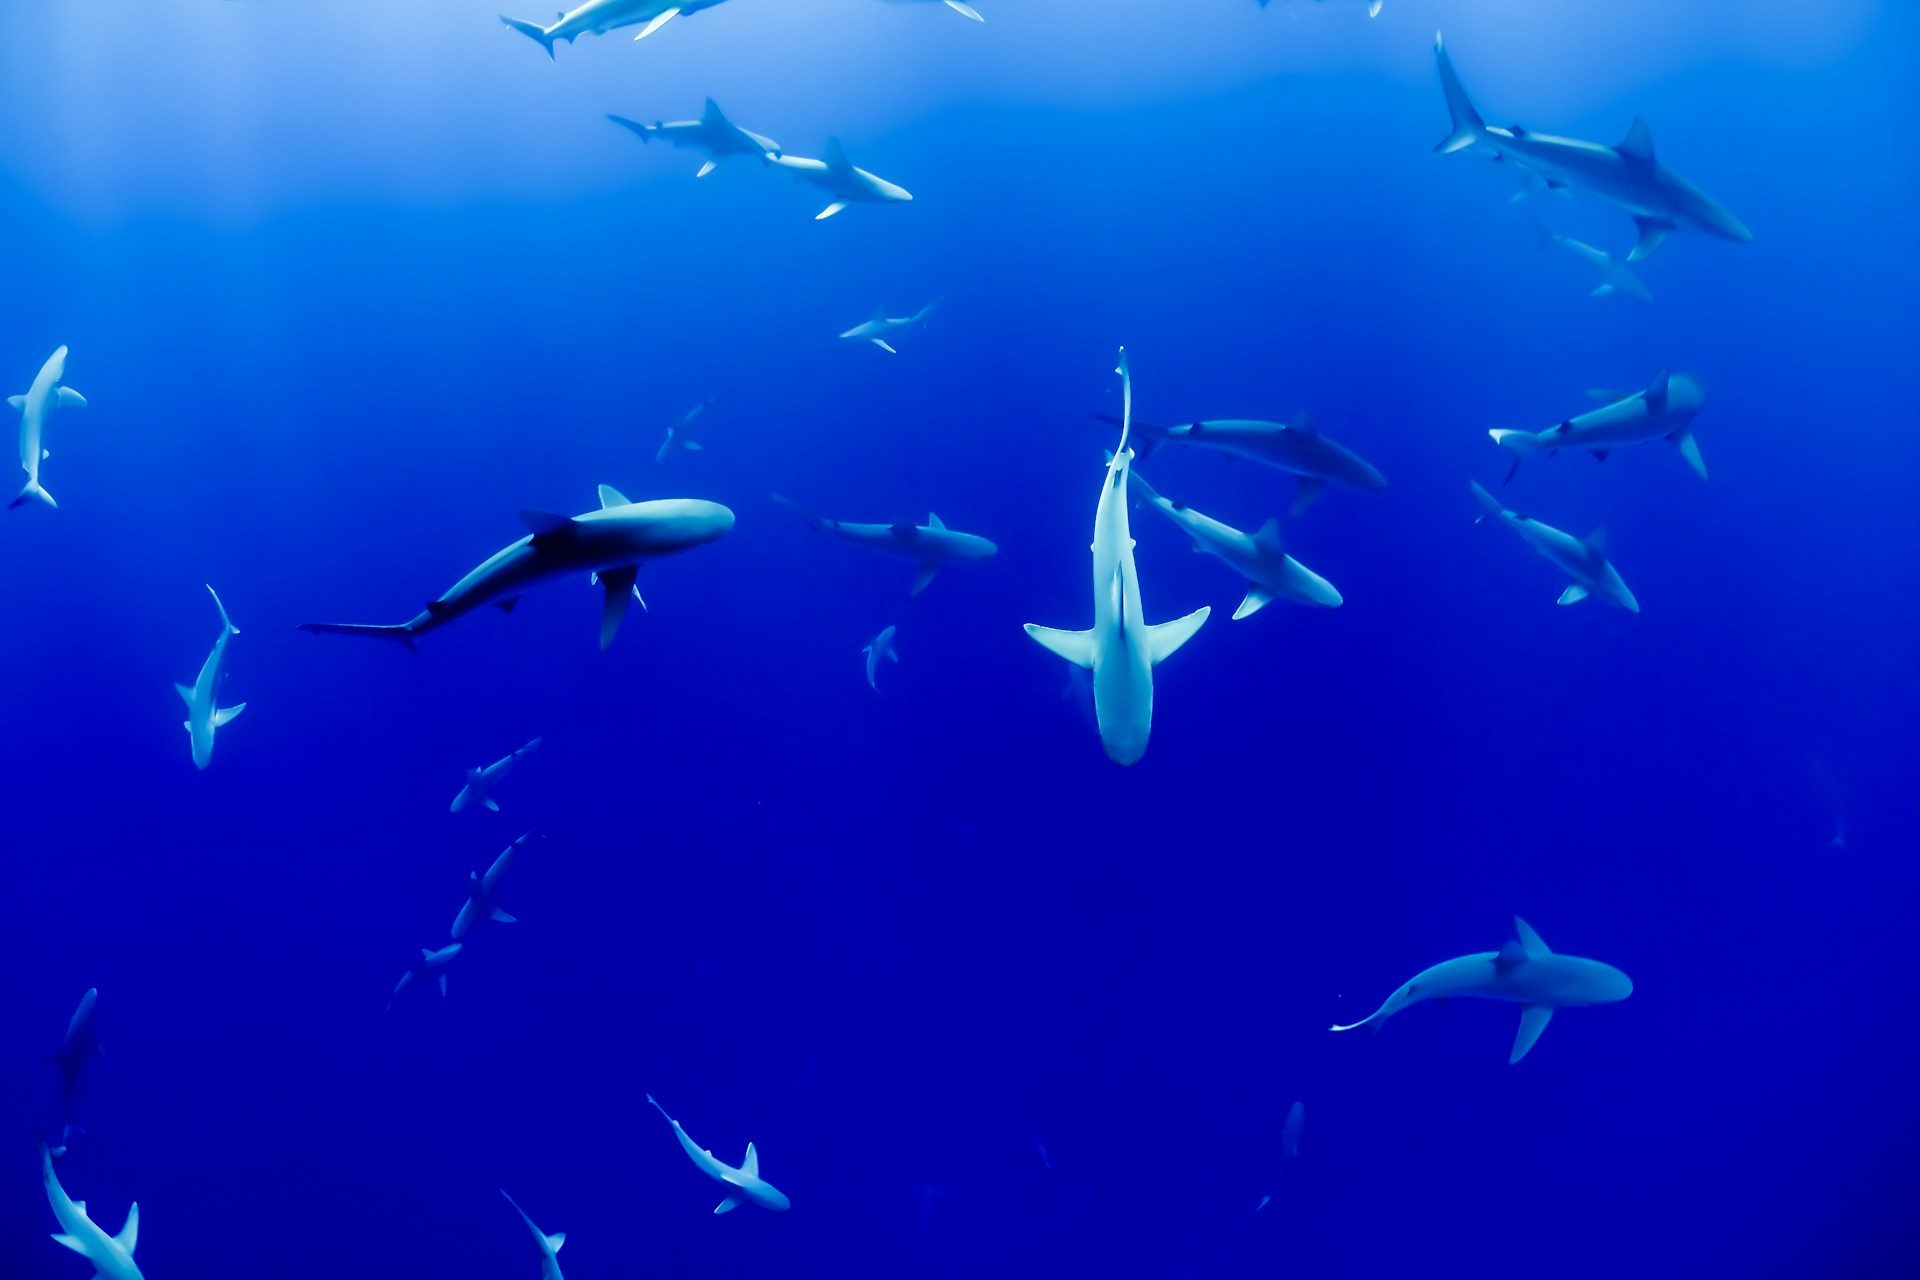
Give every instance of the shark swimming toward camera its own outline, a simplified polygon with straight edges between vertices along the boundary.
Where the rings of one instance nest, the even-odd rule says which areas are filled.
[[[700,452],[704,450],[704,442],[695,436],[693,429],[705,412],[718,402],[719,396],[707,398],[694,406],[675,424],[668,427],[666,436],[656,454],[655,462],[663,462],[672,454],[679,451]]]
[[[724,0],[587,0],[571,10],[562,12],[550,26],[502,16],[501,21],[507,26],[540,44],[552,60],[555,43],[563,40],[570,43],[582,35],[603,35],[613,30],[638,25],[643,28],[633,37],[636,41],[646,38],[676,18],[714,7]]]
[[[1117,371],[1122,380],[1123,409],[1120,440],[1109,460],[1095,514],[1092,549],[1093,627],[1084,631],[1059,630],[1030,623],[1024,629],[1035,641],[1075,666],[1091,670],[1096,721],[1102,745],[1110,759],[1123,766],[1138,762],[1147,750],[1153,711],[1153,668],[1177,651],[1198,631],[1212,612],[1206,605],[1179,619],[1155,625],[1146,622],[1135,564],[1128,512],[1128,479],[1134,454],[1129,447],[1132,399],[1130,373],[1123,347]]]
[[[468,901],[462,905],[451,928],[450,937],[456,941],[462,939],[481,921],[490,921],[505,924],[517,923],[516,918],[498,906],[497,895],[500,885],[511,866],[515,854],[535,839],[535,833],[528,832],[515,839],[493,862],[485,872],[470,872]]]
[[[624,617],[629,598],[637,598],[636,575],[642,563],[709,543],[725,535],[735,523],[732,511],[717,503],[696,499],[667,499],[633,502],[611,486],[599,486],[600,509],[572,517],[535,509],[522,510],[520,517],[532,532],[485,560],[408,622],[393,625],[305,623],[298,628],[309,632],[366,636],[396,640],[412,648],[417,638],[489,604],[510,612],[524,591],[562,577],[589,574],[604,593],[599,647],[608,648]]]
[[[930,303],[908,317],[888,317],[883,306],[877,306],[869,319],[838,334],[842,340],[869,342],[889,354],[898,354],[887,339],[896,333],[924,324],[934,305]]]
[[[814,218],[819,221],[833,217],[855,203],[901,203],[913,201],[912,194],[898,185],[851,164],[838,138],[829,138],[822,160],[787,154],[768,156],[770,163],[819,188],[829,196],[829,202]]]
[[[1134,427],[1146,440],[1139,452],[1143,458],[1164,444],[1186,445],[1264,464],[1296,475],[1298,488],[1289,514],[1299,516],[1330,484],[1374,492],[1385,488],[1385,476],[1357,454],[1322,434],[1304,414],[1289,423],[1236,419],[1197,421],[1169,427],[1135,422]],[[1100,414],[1100,420],[1113,424],[1113,418]]]
[[[534,1221],[513,1199],[505,1190],[501,1188],[501,1194],[521,1218],[532,1234],[541,1253],[541,1280],[564,1280],[557,1256],[568,1238],[564,1232],[547,1235],[536,1225]]]
[[[1707,478],[1706,466],[1690,425],[1704,402],[1704,388],[1697,378],[1685,373],[1670,374],[1663,370],[1642,390],[1631,392],[1593,391],[1592,396],[1610,402],[1538,432],[1494,428],[1489,433],[1494,442],[1516,455],[1505,479],[1510,481],[1526,458],[1552,455],[1562,449],[1586,450],[1604,462],[1612,448],[1664,440],[1674,444],[1687,464],[1703,479]]]
[[[461,952],[463,944],[453,943],[438,950],[422,948],[421,959],[402,975],[393,990],[386,1008],[389,1013],[402,992],[413,983],[416,978],[425,983],[436,983],[441,996],[445,997],[448,989],[446,969]]]
[[[85,1257],[95,1270],[95,1280],[144,1280],[133,1256],[137,1245],[139,1226],[138,1203],[131,1204],[123,1227],[117,1235],[109,1236],[89,1218],[84,1201],[74,1202],[62,1187],[54,1167],[52,1150],[36,1139],[42,1162],[42,1184],[61,1231],[52,1237],[55,1242]]]
[[[1435,56],[1451,121],[1451,131],[1434,149],[1446,155],[1479,144],[1491,150],[1495,159],[1533,173],[1550,189],[1572,187],[1626,211],[1635,221],[1639,237],[1627,261],[1643,260],[1675,229],[1686,228],[1731,241],[1750,242],[1753,235],[1739,220],[1696,187],[1658,163],[1651,130],[1644,118],[1636,117],[1625,139],[1616,147],[1532,132],[1520,126],[1487,126],[1464,89],[1439,33],[1435,36]]]
[[[541,745],[542,739],[538,737],[492,764],[468,770],[466,783],[451,802],[450,812],[456,814],[477,803],[490,811],[498,812],[500,807],[492,794],[494,788],[508,777],[517,764]]]
[[[876,675],[880,661],[884,658],[898,664],[900,657],[894,643],[897,628],[889,624],[863,648],[866,677],[870,687],[877,691]]]
[[[185,705],[187,716],[183,726],[189,733],[192,759],[197,768],[203,770],[208,767],[214,746],[216,731],[240,715],[247,708],[244,701],[225,708],[217,705],[218,690],[224,676],[225,658],[228,642],[240,632],[231,622],[217,594],[211,586],[206,585],[220,615],[221,630],[193,685],[176,684],[175,688]]]
[[[744,1203],[775,1212],[790,1209],[790,1199],[760,1177],[757,1153],[753,1142],[748,1144],[742,1165],[737,1168],[725,1165],[708,1150],[697,1145],[678,1122],[649,1094],[646,1099],[667,1120],[682,1148],[698,1169],[728,1188],[728,1193],[714,1209],[714,1214],[724,1214]]]
[[[609,120],[631,131],[643,141],[649,143],[656,138],[674,147],[700,153],[706,158],[695,176],[700,179],[708,176],[726,159],[745,156],[764,162],[781,151],[779,144],[771,138],[743,129],[727,118],[712,98],[707,98],[700,119],[645,124],[611,113]]]
[[[32,500],[57,509],[58,504],[40,482],[40,466],[50,453],[45,446],[45,436],[49,418],[57,408],[82,408],[86,406],[85,398],[63,383],[69,348],[62,344],[43,364],[25,394],[8,396],[8,404],[20,413],[19,444],[21,464],[28,480],[9,506],[18,507]]]
[[[823,517],[775,493],[772,500],[801,516],[814,530],[829,533],[867,549],[914,562],[919,567],[909,593],[918,596],[942,567],[950,564],[988,559],[997,553],[997,545],[983,537],[950,529],[932,512],[924,526],[902,521],[892,524],[847,522]]]
[[[895,4],[918,3],[941,3],[955,12],[976,22],[984,23],[985,19],[977,10],[963,0],[886,0],[886,2]]]
[[[1145,500],[1191,537],[1195,551],[1216,557],[1248,581],[1247,593],[1232,618],[1238,621],[1260,610],[1276,598],[1282,597],[1313,606],[1338,607],[1344,602],[1340,592],[1325,580],[1286,553],[1277,520],[1269,519],[1252,536],[1158,494],[1141,474],[1134,470],[1130,479]]]
[[[1446,961],[1424,970],[1397,990],[1373,1013],[1355,1023],[1332,1026],[1333,1032],[1378,1025],[1406,1007],[1426,1000],[1458,997],[1500,1000],[1521,1004],[1521,1019],[1508,1064],[1518,1063],[1533,1047],[1558,1008],[1608,1004],[1626,999],[1633,989],[1631,980],[1617,968],[1591,959],[1554,954],[1524,920],[1515,917],[1516,938],[1496,952],[1477,953]]]
[[[1477,482],[1470,487],[1483,509],[1476,524],[1491,516],[1512,529],[1528,545],[1571,580],[1556,602],[1564,606],[1574,605],[1594,595],[1633,613],[1641,612],[1636,599],[1606,555],[1604,530],[1596,530],[1584,540],[1504,507]]]

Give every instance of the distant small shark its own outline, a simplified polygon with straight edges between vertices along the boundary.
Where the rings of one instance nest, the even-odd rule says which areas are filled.
[[[1277,520],[1269,519],[1252,536],[1158,494],[1136,470],[1131,477],[1144,499],[1192,538],[1195,551],[1216,557],[1248,581],[1247,593],[1233,615],[1236,622],[1256,612],[1276,598],[1283,597],[1312,606],[1337,607],[1344,603],[1341,594],[1331,584],[1286,553]]]
[[[1165,427],[1136,422],[1135,428],[1148,442],[1140,451],[1143,457],[1165,443],[1187,445],[1275,467],[1298,477],[1298,489],[1289,514],[1300,515],[1330,483],[1367,491],[1383,490],[1387,481],[1377,469],[1349,449],[1322,434],[1304,414],[1287,423],[1247,419],[1206,420]]]
[[[692,430],[695,424],[720,398],[714,395],[697,404],[684,415],[678,423],[668,427],[666,436],[656,454],[655,462],[663,462],[675,451],[699,452],[705,450],[703,441],[695,437]]]
[[[446,969],[461,952],[463,944],[453,943],[437,950],[422,948],[421,959],[402,975],[393,990],[387,1006],[388,1013],[401,994],[416,978],[423,982],[436,982],[441,997],[445,997],[448,989]]]
[[[1496,952],[1473,953],[1425,969],[1391,995],[1375,1012],[1355,1023],[1331,1027],[1337,1032],[1380,1023],[1413,1003],[1456,996],[1506,1001],[1521,1004],[1521,1021],[1508,1061],[1514,1065],[1528,1054],[1548,1024],[1556,1008],[1586,1006],[1624,1001],[1632,993],[1632,981],[1620,970],[1596,960],[1554,954],[1525,921],[1515,917],[1516,938]]]
[[[919,567],[909,593],[917,596],[944,565],[990,558],[998,552],[995,544],[982,536],[949,529],[936,514],[930,513],[927,524],[918,526],[906,521],[890,524],[848,522],[823,517],[775,493],[772,500],[797,513],[817,531],[829,533],[867,549],[914,562]]]
[[[960,14],[976,22],[985,23],[985,18],[970,5],[960,0],[887,0],[887,2],[896,4],[913,3],[943,3],[947,7]]]
[[[143,1280],[142,1274],[133,1257],[137,1244],[139,1225],[138,1203],[131,1204],[124,1226],[117,1235],[109,1236],[88,1217],[85,1202],[71,1201],[55,1173],[52,1153],[44,1142],[38,1142],[42,1164],[42,1183],[62,1233],[52,1236],[55,1242],[85,1257],[95,1270],[95,1280]]]
[[[1690,424],[1704,403],[1704,387],[1694,375],[1660,371],[1644,389],[1632,392],[1593,390],[1592,397],[1610,402],[1537,432],[1494,428],[1489,433],[1494,442],[1516,455],[1506,477],[1510,482],[1524,458],[1550,456],[1562,449],[1585,449],[1604,462],[1612,448],[1664,440],[1674,443],[1684,460],[1705,480],[1708,472]]]
[[[1132,400],[1130,373],[1123,347],[1116,372],[1122,379],[1123,410],[1119,443],[1110,456],[1095,513],[1092,551],[1093,626],[1086,631],[1068,631],[1027,623],[1024,629],[1037,643],[1074,665],[1092,671],[1095,714],[1102,746],[1111,761],[1126,767],[1144,757],[1150,735],[1153,709],[1153,668],[1180,649],[1211,616],[1206,605],[1179,619],[1159,624],[1146,623],[1128,516],[1128,479],[1134,454],[1128,446]]]
[[[712,98],[707,98],[700,119],[645,124],[611,113],[607,119],[633,132],[645,143],[657,138],[673,147],[701,152],[706,158],[695,178],[708,177],[723,160],[733,157],[748,156],[764,162],[781,151],[779,144],[771,138],[743,129],[727,118]]]
[[[40,466],[49,455],[44,442],[48,421],[56,408],[83,408],[87,403],[80,394],[62,383],[69,349],[63,344],[45,361],[25,394],[8,396],[8,404],[20,413],[19,445],[21,463],[28,479],[19,494],[9,505],[15,508],[35,499],[52,509],[59,505],[40,482]]]
[[[1304,1124],[1304,1103],[1296,1100],[1288,1111],[1281,1133],[1282,1153],[1283,1162],[1281,1172],[1285,1172],[1299,1156]],[[1256,1215],[1271,1203],[1274,1193],[1270,1192],[1261,1197],[1254,1210]]]
[[[527,846],[535,837],[535,832],[527,832],[514,840],[494,861],[484,873],[470,872],[468,901],[462,905],[451,928],[450,937],[459,941],[483,920],[506,924],[517,923],[516,918],[497,905],[497,893],[516,853]]]
[[[533,1219],[502,1189],[501,1194],[520,1216],[532,1234],[541,1253],[541,1280],[564,1280],[557,1256],[568,1239],[565,1233],[546,1234],[535,1224]]]
[[[498,812],[500,807],[492,793],[494,788],[507,778],[517,764],[541,745],[542,739],[537,737],[492,764],[468,770],[465,784],[451,802],[450,812],[456,814],[477,803],[490,811]]]
[[[769,156],[770,162],[827,193],[830,202],[815,216],[816,221],[829,219],[854,203],[901,203],[913,201],[912,194],[900,186],[851,164],[838,138],[830,138],[826,145],[824,158],[816,159],[788,154]]]
[[[532,532],[496,553],[461,579],[410,621],[395,625],[304,623],[299,628],[308,632],[366,636],[396,640],[411,648],[418,637],[489,604],[510,612],[523,591],[556,579],[588,573],[604,592],[600,645],[603,650],[612,642],[635,590],[636,575],[641,563],[712,542],[725,535],[735,523],[732,511],[717,503],[696,499],[667,499],[633,502],[608,484],[599,486],[600,509],[572,517],[535,509],[521,510],[520,517]]]
[[[900,659],[894,640],[897,628],[889,624],[863,648],[866,677],[870,686],[877,692],[876,676],[879,663],[883,658],[898,663]]]
[[[1567,236],[1542,230],[1541,247],[1556,247],[1594,268],[1601,275],[1601,282],[1590,291],[1591,297],[1621,296],[1649,304],[1653,302],[1653,295],[1624,262],[1608,251]]]
[[[1465,92],[1440,35],[1435,34],[1435,56],[1451,120],[1451,131],[1434,149],[1447,155],[1478,143],[1493,150],[1495,158],[1536,174],[1549,188],[1572,187],[1625,210],[1635,221],[1639,237],[1627,261],[1637,261],[1647,256],[1675,229],[1686,227],[1726,240],[1750,243],[1753,235],[1739,220],[1697,188],[1660,164],[1656,158],[1651,130],[1644,118],[1636,117],[1625,139],[1616,147],[1532,132],[1519,126],[1487,126]]]
[[[754,1144],[749,1142],[742,1165],[737,1168],[726,1165],[692,1140],[681,1125],[649,1094],[646,1099],[667,1120],[682,1148],[699,1170],[728,1187],[728,1193],[715,1208],[714,1214],[724,1214],[744,1203],[776,1212],[790,1209],[790,1199],[760,1177],[757,1153]]]
[[[897,354],[896,350],[886,339],[899,332],[923,324],[935,305],[930,302],[911,315],[902,317],[888,317],[883,306],[877,306],[869,319],[838,334],[842,340],[869,342],[889,354]]]
[[[716,6],[724,0],[587,0],[571,10],[561,13],[551,26],[501,16],[505,25],[539,43],[553,60],[555,42],[563,40],[570,43],[582,35],[599,35],[628,26],[643,25],[634,39],[638,41],[654,33],[673,19]]]
[[[240,632],[231,622],[217,594],[211,586],[206,585],[220,615],[221,630],[193,685],[176,684],[175,688],[186,707],[187,718],[183,725],[189,733],[192,759],[198,769],[207,769],[214,746],[216,731],[240,715],[247,707],[244,701],[225,708],[217,706],[218,691],[224,675],[224,663],[228,642]]]
[[[1605,530],[1597,530],[1583,539],[1506,508],[1476,482],[1471,490],[1484,510],[1476,524],[1491,516],[1512,529],[1518,536],[1571,580],[1556,602],[1564,606],[1576,604],[1594,595],[1633,613],[1640,612],[1638,602],[1606,555]]]
[[[78,1002],[55,1057],[56,1064],[61,1075],[64,1130],[60,1146],[51,1153],[57,1158],[65,1156],[69,1138],[80,1129],[72,1121],[73,1103],[86,1067],[91,1061],[105,1056],[95,1029],[95,1012],[98,996],[97,988],[89,988]]]

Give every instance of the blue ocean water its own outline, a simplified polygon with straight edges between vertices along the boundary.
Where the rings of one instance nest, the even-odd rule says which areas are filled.
[[[87,1065],[62,1182],[110,1232],[138,1199],[146,1276],[534,1276],[539,1254],[496,1188],[569,1240],[568,1275],[947,1276],[1912,1275],[1917,1265],[1916,798],[1916,360],[1919,10],[1891,0],[1386,0],[1274,0],[978,0],[982,25],[938,5],[728,0],[633,44],[622,31],[542,52],[469,0],[14,5],[0,19],[0,213],[10,304],[0,314],[0,370],[20,392],[57,344],[89,406],[54,418],[44,479],[62,506],[4,512],[6,889],[0,896],[0,1098],[51,1139],[62,1119],[55,1049],[80,993],[96,986],[103,1059]],[[1145,507],[1132,516],[1148,620],[1213,605],[1212,620],[1157,672],[1153,746],[1130,770],[1107,761],[1064,667],[1019,628],[1088,624],[1087,545],[1126,345],[1142,420],[1310,415],[1388,475],[1382,494],[1332,490],[1286,527],[1289,549],[1341,588],[1344,606],[1228,619],[1244,585]],[[1614,143],[1644,114],[1666,162],[1750,225],[1750,246],[1679,233],[1637,268],[1655,304],[1592,298],[1580,263],[1537,248],[1530,218],[1624,254],[1627,217],[1581,196],[1528,199],[1481,156],[1430,154],[1448,127],[1431,51],[1438,27],[1487,119]],[[649,607],[600,653],[597,591],[564,582],[401,647],[295,631],[310,619],[398,623],[523,529],[517,510],[588,511],[597,485],[729,504],[734,532],[641,574]],[[1502,498],[1576,534],[1600,525],[1644,612],[1553,606],[1564,581],[1502,529],[1474,525],[1469,479],[1496,487],[1507,466],[1487,427],[1544,427],[1665,367],[1700,375],[1705,484],[1665,444],[1526,464]],[[1470,999],[1405,1011],[1377,1034],[1333,1035],[1430,962],[1500,946],[1521,914],[1557,949],[1618,964],[1636,983],[1626,1003],[1561,1013],[1525,1062],[1507,1066],[1514,1009]],[[803,155],[830,137],[916,199],[814,222],[820,201],[782,175],[644,145],[602,117],[690,118],[706,98]],[[944,519],[1001,547],[910,598],[911,569],[809,532],[771,493],[852,520]],[[1169,447],[1138,464],[1159,489],[1249,530],[1293,500],[1282,473]],[[85,1276],[57,1244],[29,1132],[0,1143],[0,1277]],[[389,990],[422,947],[442,946],[472,871],[535,828],[501,895],[520,923],[478,931],[437,994]],[[237,623],[225,701],[248,703],[197,773],[170,683],[192,680],[218,631],[209,582]],[[793,1211],[721,1216],[646,1094],[729,1163],[751,1142]],[[544,745],[500,790],[501,813],[446,811],[466,772],[539,735]],[[835,334],[940,300],[894,358]],[[703,452],[653,460],[667,426],[708,396]],[[866,688],[860,646],[891,624],[903,659]],[[1281,1128],[1303,1101],[1301,1155],[1283,1162]]]

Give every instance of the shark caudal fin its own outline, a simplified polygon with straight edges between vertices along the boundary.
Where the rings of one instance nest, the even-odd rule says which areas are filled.
[[[644,143],[650,143],[652,136],[660,128],[658,124],[648,124],[630,119],[616,114],[609,113],[606,119],[625,128],[637,136]]]
[[[1459,79],[1440,33],[1436,32],[1434,47],[1437,65],[1452,125],[1451,132],[1436,145],[1435,151],[1442,154],[1451,154],[1473,144],[1485,130],[1484,122],[1472,103]]]
[[[417,648],[411,624],[387,625],[323,623],[300,623],[297,629],[316,634],[337,634],[373,637],[397,641],[411,651]]]
[[[788,499],[782,495],[775,493],[770,496],[775,503],[792,511],[801,517],[816,530],[826,530],[833,527],[834,522]]]
[[[506,26],[528,37],[542,46],[551,60],[555,58],[554,47],[556,37],[538,23],[515,19],[502,15],[501,20]]]
[[[240,632],[238,628],[232,624],[221,600],[216,591],[208,584],[204,584],[216,606],[224,630],[233,635],[238,635]]]
[[[50,493],[36,480],[29,480],[10,504],[10,508],[18,508],[32,501],[38,501],[50,508],[57,509],[58,504]]]

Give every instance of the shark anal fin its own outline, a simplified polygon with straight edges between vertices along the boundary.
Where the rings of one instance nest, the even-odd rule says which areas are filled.
[[[1551,1020],[1554,1008],[1543,1005],[1529,1005],[1522,1008],[1519,1026],[1509,1059],[1510,1065],[1518,1063],[1531,1050]]]

